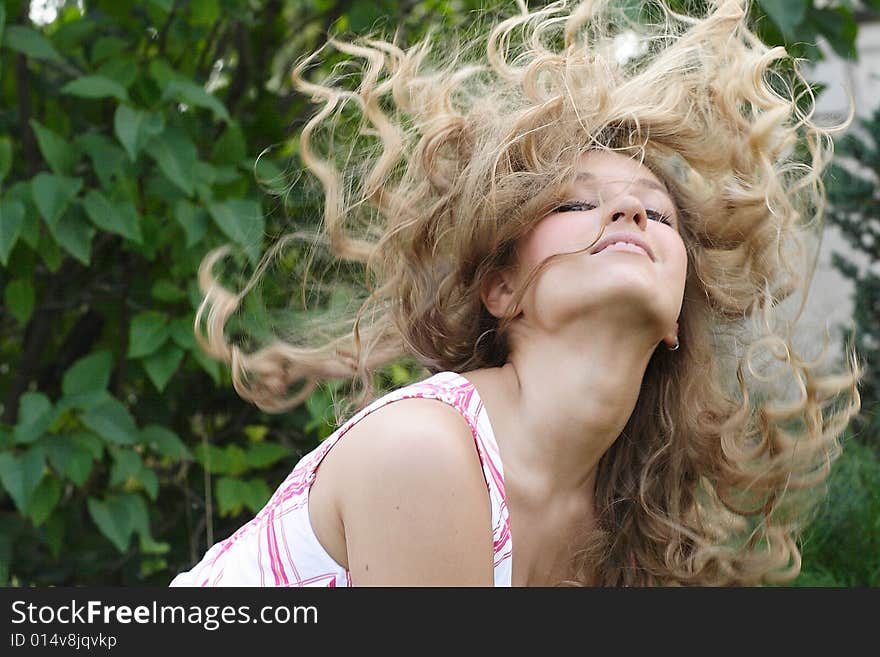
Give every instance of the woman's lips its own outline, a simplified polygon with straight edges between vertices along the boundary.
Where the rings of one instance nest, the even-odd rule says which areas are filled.
[[[621,242],[629,243],[640,247],[650,258],[653,262],[654,258],[652,250],[646,241],[640,236],[634,232],[630,231],[623,231],[605,237],[591,250],[591,254],[597,254],[611,245]]]
[[[616,242],[600,250],[593,255],[609,251],[614,251],[629,252],[650,257],[650,255],[641,246],[626,242]]]

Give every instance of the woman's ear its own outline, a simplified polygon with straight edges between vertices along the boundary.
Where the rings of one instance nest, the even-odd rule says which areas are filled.
[[[679,332],[679,325],[676,320],[674,331],[664,339],[668,347],[674,346],[679,340],[678,336]]]
[[[514,294],[513,273],[508,269],[494,271],[486,276],[480,285],[481,298],[484,305],[493,316],[500,319],[505,313],[509,311],[509,307],[512,303]]]

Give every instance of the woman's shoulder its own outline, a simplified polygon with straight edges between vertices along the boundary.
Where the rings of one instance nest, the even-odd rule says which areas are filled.
[[[404,504],[409,510],[407,524],[410,533],[429,536],[431,531],[423,525],[436,522],[439,504],[448,506],[448,494],[465,497],[453,512],[469,516],[455,521],[472,524],[487,520],[491,512],[481,465],[471,429],[458,409],[433,397],[397,397],[362,417],[348,429],[326,454],[317,472],[310,501],[316,532],[334,556],[350,570],[351,565],[346,557],[353,551],[349,541],[357,531],[359,540],[370,540],[362,534],[371,531],[384,531],[398,517]],[[357,519],[363,516],[369,517],[369,524],[356,527]]]
[[[352,424],[325,457],[321,467],[336,470],[341,481],[350,480],[350,477],[368,475],[371,468],[408,466],[417,467],[429,464],[430,459],[445,456],[450,457],[473,456],[479,466],[472,432],[468,423],[458,408],[435,397],[401,397],[379,407]]]
[[[343,439],[335,467],[334,485],[352,581],[361,584],[432,584],[449,582],[491,585],[493,546],[491,522],[491,504],[479,457],[470,428],[456,409],[431,398],[405,398],[386,406],[357,425],[358,434]]]
[[[464,436],[470,441],[474,441],[470,426],[473,421],[470,410],[460,399],[457,394],[467,380],[453,372],[441,372],[430,377],[391,391],[375,400],[340,426],[338,444],[330,451],[347,452],[402,447],[407,443],[419,444],[427,434],[439,432],[448,438],[440,444],[445,444],[450,436]]]

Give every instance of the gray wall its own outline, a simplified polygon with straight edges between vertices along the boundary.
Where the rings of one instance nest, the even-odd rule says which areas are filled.
[[[869,117],[880,104],[880,21],[861,22],[857,44],[859,62],[853,62],[840,58],[823,42],[818,43],[828,59],[816,63],[805,70],[806,77],[812,81],[828,85],[817,100],[815,122],[825,125],[834,124],[846,118],[849,107],[847,92],[852,93],[856,117],[847,132],[864,133],[858,123],[858,117]],[[831,261],[831,252],[836,252],[857,264],[863,271],[870,267],[880,275],[880,269],[876,262],[872,264],[862,252],[853,250],[843,238],[837,227],[827,224],[819,248],[819,255],[814,281],[803,316],[805,325],[816,325],[820,339],[826,320],[833,339],[830,348],[837,357],[841,356],[840,342],[841,326],[851,322],[853,289],[852,283],[833,268]]]

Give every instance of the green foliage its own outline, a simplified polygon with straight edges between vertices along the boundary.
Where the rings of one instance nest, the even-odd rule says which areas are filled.
[[[804,536],[802,556],[804,566],[800,575],[794,584],[798,586],[880,586],[880,455],[874,448],[850,439],[845,446],[843,454],[835,465],[829,481],[829,494],[819,512],[818,516]]]
[[[268,415],[240,401],[226,369],[200,351],[192,331],[200,296],[196,283],[198,264],[209,249],[231,241],[238,250],[219,274],[225,285],[239,290],[271,236],[288,231],[287,211],[306,227],[321,222],[320,195],[288,188],[297,153],[296,131],[316,108],[289,87],[291,64],[320,46],[328,33],[400,28],[401,41],[418,40],[430,26],[452,31],[468,28],[481,4],[473,0],[369,3],[326,0],[226,0],[65,3],[48,25],[31,24],[26,2],[0,4],[0,281],[3,289],[0,340],[0,585],[164,584],[207,548],[207,536],[225,537],[262,506],[299,457],[333,432],[333,399],[340,381],[319,386],[305,404],[286,414]],[[853,26],[849,9],[821,10],[804,1],[781,14],[765,2],[771,41],[807,41],[823,33],[839,51],[852,51]],[[265,291],[265,305],[293,318],[300,311],[283,285]],[[254,310],[236,324],[256,331],[269,312]],[[395,366],[384,384],[401,386],[409,380],[406,368]],[[330,54],[319,72],[328,73],[342,57]],[[301,255],[294,246],[284,257],[295,263]],[[824,20],[836,11],[837,23]]]
[[[320,46],[329,29],[346,24],[349,3],[213,0],[188,3],[152,2],[133,12],[128,4],[99,0],[82,9],[68,3],[49,25],[31,24],[25,3],[0,3],[0,270],[3,306],[0,453],[0,584],[165,583],[205,546],[207,524],[217,537],[239,525],[243,514],[257,512],[300,455],[327,435],[325,387],[316,391],[321,401],[272,418],[241,402],[233,390],[227,369],[201,352],[194,338],[193,322],[200,295],[195,283],[198,264],[209,249],[231,240],[240,249],[235,262],[255,265],[269,236],[288,229],[278,199],[288,187],[289,130],[315,108],[289,88],[288,73],[294,60]],[[297,196],[301,222],[316,223],[322,213]],[[223,283],[240,287],[247,272],[241,270]],[[321,429],[312,424],[320,406]],[[394,20],[400,8],[388,4]],[[267,301],[284,304],[283,294]],[[218,503],[207,517],[212,496]]]

